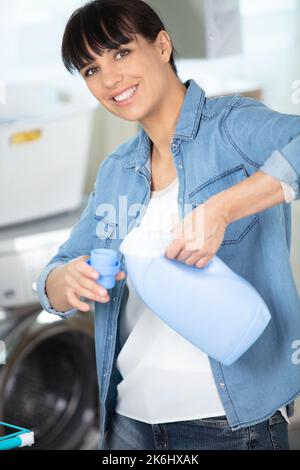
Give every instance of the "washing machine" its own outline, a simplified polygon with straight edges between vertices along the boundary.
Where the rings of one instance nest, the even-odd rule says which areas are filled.
[[[67,239],[72,228],[78,220],[87,202],[85,197],[82,205],[75,211],[20,225],[11,226],[0,230],[0,340],[5,344],[6,354],[6,363],[0,366],[0,420],[33,430],[35,437],[35,445],[26,449],[55,449],[59,450],[86,449],[97,449],[99,416],[98,405],[98,388],[95,358],[94,335],[94,312],[83,313],[79,312],[66,320],[43,310],[39,304],[35,284],[38,275],[45,265],[57,251],[58,246]]]

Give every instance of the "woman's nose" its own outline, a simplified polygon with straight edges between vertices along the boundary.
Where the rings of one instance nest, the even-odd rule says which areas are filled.
[[[115,68],[113,67],[109,67],[102,71],[102,80],[104,88],[111,90],[115,89],[117,88],[119,83],[123,82],[123,74]]]

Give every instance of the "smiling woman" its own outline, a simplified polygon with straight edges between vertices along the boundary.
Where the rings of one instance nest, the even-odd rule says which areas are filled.
[[[172,95],[177,95],[178,87],[181,88],[180,95],[184,94],[185,88],[178,78],[174,57],[175,51],[171,39],[158,15],[146,2],[139,0],[99,0],[87,4],[76,10],[67,23],[63,37],[62,46],[62,56],[65,67],[72,73],[76,71],[80,73],[94,97],[110,112],[129,121],[140,121],[148,117],[153,115],[167,91]],[[177,90],[171,90],[170,83],[174,85]],[[158,81],[153,78],[161,76],[162,80]],[[162,74],[165,69],[167,73]]]
[[[291,346],[300,336],[300,304],[292,277],[288,251],[290,244],[290,209],[284,202],[280,179],[292,186],[296,197],[300,199],[300,134],[300,116],[279,114],[255,100],[237,95],[209,99],[202,88],[192,79],[182,82],[175,67],[172,42],[156,12],[143,0],[94,0],[75,11],[66,26],[62,46],[63,60],[67,70],[80,72],[92,94],[110,112],[125,120],[138,122],[141,126],[140,132],[117,148],[102,162],[87,206],[74,230],[39,276],[38,291],[42,305],[48,312],[67,318],[78,310],[89,311],[88,301],[95,301],[95,338],[100,397],[100,434],[99,449],[265,449],[288,448],[287,420],[292,413],[293,399],[300,394],[300,371],[291,360]],[[173,263],[186,263],[185,271],[205,268],[216,254],[234,271],[253,285],[271,310],[272,320],[262,337],[232,365],[224,367],[212,358],[164,324],[137,294],[128,272],[120,271],[116,278],[118,282],[110,293],[96,280],[98,275],[86,262],[93,248],[110,248],[115,250],[123,270],[129,268],[120,253],[121,239],[127,237],[134,226],[140,228],[150,215],[153,221],[165,220],[167,225],[153,222],[151,228],[162,240],[165,230],[172,229],[172,214],[179,215],[180,225],[173,227],[174,238],[164,255]],[[162,293],[156,293],[161,306],[168,297],[181,306],[182,319],[187,319],[187,308],[182,289],[174,289],[170,276]],[[217,333],[224,332],[223,324],[229,321],[225,306],[210,336],[217,342]],[[225,302],[222,294],[213,289],[212,302]],[[140,230],[141,244],[145,248],[145,234]],[[156,270],[157,281],[161,284],[162,271]],[[197,302],[196,295],[191,299],[191,306]]]

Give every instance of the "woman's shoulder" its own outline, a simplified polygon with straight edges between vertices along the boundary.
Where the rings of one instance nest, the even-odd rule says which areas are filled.
[[[203,108],[202,117],[210,119],[219,115],[221,115],[235,108],[245,105],[247,102],[248,98],[242,95],[238,94],[233,94],[229,95],[225,95],[212,97],[206,97],[204,106]]]
[[[122,158],[122,157],[130,154],[138,149],[139,144],[141,136],[141,131],[131,137],[116,146],[113,150],[106,158],[112,158],[117,157]]]

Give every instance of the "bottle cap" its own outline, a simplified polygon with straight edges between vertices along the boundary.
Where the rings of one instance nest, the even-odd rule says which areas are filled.
[[[106,288],[111,288],[115,286],[115,278],[116,274],[120,271],[120,263],[117,259],[117,253],[113,250],[101,248],[102,249],[93,249],[89,260],[87,260],[87,264],[93,267],[100,275],[96,282]]]

